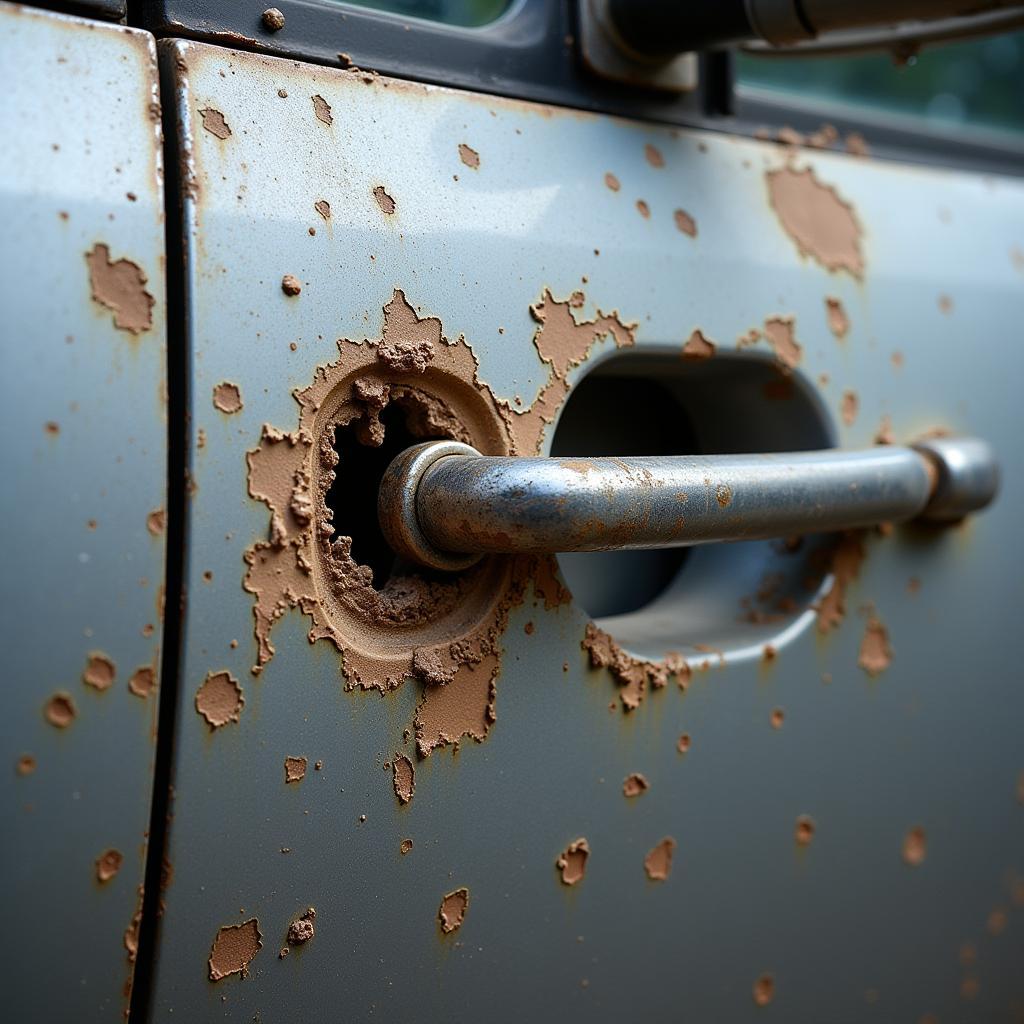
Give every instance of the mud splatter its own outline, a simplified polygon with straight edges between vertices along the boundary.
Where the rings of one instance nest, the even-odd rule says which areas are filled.
[[[314,203],[314,208],[325,222],[330,220],[331,216],[331,208],[329,202],[321,199]]]
[[[438,914],[443,934],[448,934],[460,928],[464,920],[469,901],[469,888],[461,887],[443,896]]]
[[[406,856],[413,848],[414,844],[412,839],[407,838],[402,840],[399,847],[401,855]]]
[[[413,763],[408,757],[397,752],[392,762],[393,786],[396,795],[402,804],[408,804],[413,797],[415,789],[415,772]]]
[[[669,876],[671,871],[673,855],[677,845],[674,839],[670,837],[665,837],[648,852],[644,860],[644,867],[648,878],[654,881],[665,881]]]
[[[461,162],[466,166],[473,169],[478,169],[480,165],[480,157],[478,152],[463,142],[458,145],[458,151]]]
[[[625,779],[622,788],[623,795],[628,798],[639,796],[649,788],[649,782],[643,774],[639,773],[631,773]]]
[[[286,784],[300,782],[304,779],[306,772],[308,762],[306,756],[286,756],[284,761],[285,777]]]
[[[111,263],[109,246],[98,242],[85,256],[89,272],[91,295],[93,300],[113,313],[113,322],[116,328],[140,335],[152,327],[152,310],[156,300],[145,288],[147,277],[136,263],[123,258]]]
[[[773,975],[768,973],[764,973],[755,980],[752,990],[752,996],[756,1006],[762,1007],[768,1005],[774,1000],[775,990],[775,983]]]
[[[586,838],[581,837],[572,842],[568,846],[559,856],[555,862],[563,884],[571,886],[576,884],[584,878],[587,860],[590,853],[590,848]]]
[[[684,345],[682,350],[683,358],[691,360],[702,360],[714,356],[716,349],[715,344],[705,337],[700,329],[695,329]]]
[[[19,757],[17,761],[15,770],[18,775],[23,777],[31,774],[36,770],[37,764],[35,757],[30,754],[24,754]]]
[[[166,530],[166,511],[162,508],[158,508],[149,512],[146,519],[146,526],[149,533],[154,536],[160,536]]]
[[[613,173],[607,172],[604,177],[604,182],[607,188],[614,192],[620,192],[621,184],[618,178]]]
[[[846,590],[858,575],[864,558],[864,550],[861,532],[847,532],[841,539],[834,554],[832,565],[833,582],[830,589],[821,600],[818,610],[818,630],[822,633],[827,633],[842,623],[846,613]]]
[[[65,728],[70,725],[76,716],[77,712],[71,695],[60,690],[48,700],[44,707],[44,716],[49,723],[58,728]]]
[[[95,873],[98,882],[103,883],[109,882],[119,871],[123,862],[123,856],[118,850],[111,848],[102,853],[95,863]]]
[[[299,945],[307,942],[315,936],[314,922],[317,915],[315,908],[309,906],[300,916],[290,923],[287,936],[287,940],[290,945]]]
[[[645,144],[644,151],[645,158],[652,167],[661,168],[665,167],[665,161],[661,152],[653,145],[649,143]]]
[[[195,706],[197,711],[214,730],[231,722],[238,723],[244,703],[244,697],[240,685],[226,670],[209,673],[197,691],[195,698]]]
[[[810,167],[800,171],[789,167],[766,172],[770,202],[783,228],[804,257],[810,257],[830,271],[846,270],[859,280],[863,275],[864,264],[861,248],[862,229],[851,205],[840,197],[834,188],[819,181]]]
[[[203,128],[208,132],[221,140],[225,140],[232,135],[232,131],[227,123],[223,113],[213,108],[199,109]]]
[[[814,836],[816,828],[814,820],[809,815],[801,815],[797,818],[794,833],[794,837],[797,844],[801,846],[806,846],[810,844]]]
[[[113,683],[116,676],[116,666],[110,657],[101,652],[90,652],[82,677],[84,683],[100,691],[106,691]]]
[[[927,850],[926,834],[923,827],[917,825],[910,828],[905,835],[902,844],[902,859],[908,865],[914,867],[920,866],[925,859]]]
[[[128,682],[128,689],[133,695],[145,699],[150,695],[155,687],[156,681],[155,670],[150,666],[140,666],[132,674]]]
[[[786,370],[793,370],[802,360],[802,347],[795,339],[795,318],[791,316],[775,316],[766,319],[764,326],[764,334],[773,349],[776,357]]]
[[[866,625],[859,652],[858,665],[870,676],[875,677],[887,669],[891,663],[892,653],[886,628],[877,617],[870,617]]]
[[[679,208],[673,212],[674,221],[677,228],[680,232],[687,235],[692,238],[696,238],[698,233],[697,224],[693,217],[683,209]]]
[[[317,94],[312,96],[311,99],[316,118],[324,124],[328,126],[332,125],[333,119],[331,107],[323,97]]]
[[[243,407],[242,395],[238,385],[224,380],[213,388],[212,397],[213,405],[218,411],[230,415],[239,412]]]
[[[837,339],[844,340],[850,328],[850,322],[843,305],[840,299],[833,297],[826,297],[825,301],[826,309],[826,317],[829,329]]]
[[[290,297],[294,297],[299,295],[302,290],[301,282],[293,274],[285,274],[282,279],[281,284],[282,293]]]
[[[842,419],[845,425],[852,426],[856,419],[859,408],[859,400],[857,394],[851,390],[846,390],[842,396],[840,406]]]
[[[383,186],[379,185],[373,188],[372,193],[381,211],[386,215],[394,215],[396,208],[396,202],[387,192]]]
[[[245,975],[249,964],[262,947],[262,938],[257,919],[253,918],[239,925],[221,926],[213,942],[208,962],[210,980],[216,982],[235,973]]]

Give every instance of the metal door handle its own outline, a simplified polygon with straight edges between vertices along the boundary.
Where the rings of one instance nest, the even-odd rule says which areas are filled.
[[[377,500],[381,529],[396,552],[414,562],[447,571],[466,568],[487,553],[535,553],[669,547],[837,530],[912,519],[956,520],[989,504],[997,491],[999,474],[994,454],[984,441],[966,438],[936,438],[911,447],[886,446],[854,451],[831,450],[746,455],[604,458],[525,458],[484,456],[471,447],[457,442],[432,442],[411,447],[394,459],[384,476]]]

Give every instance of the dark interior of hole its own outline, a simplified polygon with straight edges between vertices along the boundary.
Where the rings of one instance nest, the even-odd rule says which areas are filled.
[[[354,427],[336,429],[335,448],[339,458],[334,481],[327,494],[326,504],[333,511],[335,535],[352,537],[351,555],[356,562],[372,569],[374,588],[381,589],[395,570],[395,555],[381,533],[377,513],[377,498],[381,479],[390,462],[402,451],[411,446],[434,438],[414,435],[408,430],[404,411],[394,402],[382,411],[380,418],[385,428],[383,443],[378,447],[371,447],[358,442]]]
[[[551,448],[552,456],[579,457],[694,454],[699,451],[694,426],[673,395],[655,380],[646,378],[590,375],[572,391],[559,423]],[[688,556],[688,548],[654,550],[564,554],[559,558],[570,587],[592,616],[599,617],[628,613],[651,602],[671,584]]]

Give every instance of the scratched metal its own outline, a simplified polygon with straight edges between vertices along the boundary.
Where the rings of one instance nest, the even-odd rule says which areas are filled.
[[[152,1019],[414,1020],[842,1020],[993,1019],[1020,1006],[1023,915],[1010,886],[1024,871],[1024,809],[1016,798],[1024,688],[1013,640],[1022,592],[1015,539],[1022,494],[1019,392],[1024,190],[1016,181],[885,165],[401,84],[183,42],[161,53],[176,82],[184,152],[192,438],[188,599],[169,855],[176,873],[162,920]],[[390,697],[345,693],[335,648],[307,643],[308,619],[290,612],[274,628],[275,657],[255,679],[252,598],[242,590],[243,549],[267,533],[268,510],[247,496],[245,455],[266,423],[294,430],[298,409],[290,393],[338,355],[335,338],[379,338],[383,307],[397,287],[452,338],[464,334],[495,392],[528,402],[546,377],[528,308],[548,286],[559,300],[582,288],[585,314],[616,308],[666,375],[695,326],[728,354],[739,335],[774,313],[794,313],[805,357],[796,374],[823,412],[817,432],[847,447],[870,445],[886,414],[900,442],[937,425],[991,440],[1006,471],[996,506],[950,532],[873,534],[841,628],[820,637],[812,609],[774,626],[737,623],[740,597],[757,587],[763,564],[724,545],[682,569],[728,596],[712,602],[704,636],[727,635],[730,653],[698,672],[686,694],[671,684],[629,715],[608,709],[618,690],[606,670],[590,670],[580,644],[588,616],[577,606],[548,611],[529,594],[505,632],[496,721],[487,740],[417,761],[415,798],[400,808],[384,765],[402,745],[418,693],[411,681]],[[801,259],[767,203],[764,171],[808,162],[855,207],[864,229],[864,283]],[[264,945],[244,977],[209,982],[206,962],[218,927],[258,917]],[[241,719],[212,733],[192,705],[197,686],[214,669],[229,669],[245,690]],[[890,669],[872,680],[856,664],[869,608],[888,626],[894,655]],[[555,857],[580,835],[592,848],[585,879],[571,890],[557,879]],[[462,885],[471,891],[465,924],[448,937],[437,926],[441,896]],[[658,884],[644,877],[644,854],[666,835],[679,842],[670,878]],[[289,922],[310,904],[317,909],[315,938],[280,959]],[[827,331],[824,296],[841,297],[853,326],[842,344]],[[210,392],[223,379],[240,385],[245,408],[229,417],[214,409]],[[915,824],[927,830],[927,858],[916,868],[902,861],[902,837]],[[199,109],[220,111],[232,132],[224,140],[202,127]],[[763,971],[775,976],[774,1002],[756,1007],[752,987]],[[310,759],[304,782],[285,785],[285,756]],[[629,772],[644,772],[651,789],[627,801],[621,782]],[[850,387],[861,399],[855,423],[841,421],[840,397]],[[793,841],[800,814],[818,826],[809,847]],[[677,206],[697,220],[695,240],[674,227]],[[371,193],[380,184],[398,205],[386,219]],[[993,909],[1005,908],[1009,926],[996,935],[986,925]],[[313,94],[332,106],[330,127],[314,117]],[[460,163],[459,142],[479,151],[479,170]],[[300,297],[281,294],[286,273],[303,282]],[[662,151],[663,169],[645,161],[645,142]],[[961,945],[973,944],[977,962],[961,967]],[[767,638],[779,649],[773,661],[756,656]],[[611,354],[606,342],[576,377]],[[781,730],[769,725],[774,707],[786,711]],[[330,201],[330,224],[312,205]],[[680,637],[693,626],[676,610]]]
[[[5,439],[0,509],[6,540],[0,583],[0,644],[4,661],[0,742],[3,752],[2,922],[7,941],[2,963],[4,1018],[12,1020],[115,1020],[121,1013],[132,972],[124,942],[142,883],[152,784],[157,694],[142,699],[127,689],[137,667],[158,665],[162,627],[157,606],[164,575],[164,537],[147,530],[147,515],[165,504],[166,456],[163,182],[155,45],[143,32],[4,5],[0,5],[0,63],[4,84],[0,129],[5,145],[0,161],[0,336],[3,352],[0,424]],[[114,327],[113,312],[92,299],[86,254],[98,243],[108,245],[111,260],[129,259],[142,270],[154,302],[151,328],[135,335]],[[101,692],[83,683],[83,670],[91,651],[105,652],[117,666],[113,685]],[[44,720],[44,705],[56,690],[70,694],[78,716],[61,730]],[[125,857],[117,876],[99,885],[94,862],[110,847]],[[15,765],[24,754],[35,758],[35,772],[21,776]]]

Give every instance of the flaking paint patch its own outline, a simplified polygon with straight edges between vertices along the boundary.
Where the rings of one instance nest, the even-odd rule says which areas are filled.
[[[411,852],[414,846],[413,840],[410,838],[406,838],[401,841],[399,849],[402,856],[404,856]]]
[[[623,782],[622,791],[624,796],[628,798],[636,797],[647,791],[649,787],[649,783],[645,776],[641,773],[634,772],[628,775]]]
[[[679,736],[676,745],[677,752],[680,754],[686,754],[689,750],[692,742],[689,734],[684,733]]]
[[[123,945],[126,951],[128,964],[134,964],[137,958],[139,937],[142,917],[144,897],[144,886],[140,884],[137,888],[136,906],[132,917],[122,936]]]
[[[113,321],[116,328],[138,335],[152,328],[152,310],[156,299],[144,288],[148,278],[137,264],[123,257],[111,263],[109,246],[98,242],[85,256],[88,267],[92,299],[113,313]]]
[[[661,152],[653,144],[647,143],[644,148],[644,152],[645,158],[650,165],[655,168],[663,168],[665,165],[665,161]]]
[[[824,634],[841,624],[846,614],[846,593],[849,586],[858,575],[865,555],[861,532],[847,532],[841,539],[833,556],[832,567],[833,580],[831,588],[821,599],[818,609],[818,631]]]
[[[604,175],[604,183],[608,189],[614,192],[618,192],[621,188],[621,184],[618,178],[610,172],[609,172]]]
[[[683,347],[682,354],[685,359],[694,360],[701,360],[710,358],[715,355],[716,345],[706,337],[699,328],[693,331]]]
[[[862,229],[851,204],[841,198],[834,188],[819,181],[812,168],[806,168],[799,171],[789,166],[766,172],[769,199],[782,227],[796,245],[802,256],[809,256],[831,272],[845,270],[858,279],[863,277],[864,263],[861,248]]]
[[[328,126],[332,125],[333,119],[331,107],[323,97],[318,94],[312,96],[311,99],[316,118],[324,124]]]
[[[755,980],[752,990],[752,995],[755,1005],[761,1007],[769,1005],[774,1000],[775,990],[775,983],[773,975],[768,973],[764,973]]]
[[[116,677],[116,667],[112,659],[102,652],[94,651],[89,654],[82,678],[84,683],[100,691],[104,691],[110,688]]]
[[[290,755],[285,757],[284,764],[286,784],[300,782],[304,779],[306,773],[308,762],[306,756],[292,756]]]
[[[845,390],[842,396],[840,405],[841,415],[844,424],[848,426],[852,426],[856,420],[859,408],[859,400],[856,392],[849,390]]]
[[[591,622],[587,626],[581,646],[588,653],[592,668],[607,668],[620,688],[620,700],[625,711],[635,710],[641,704],[648,689],[660,689],[666,686],[670,677],[675,676],[680,687],[685,690],[690,678],[690,669],[682,655],[672,653],[659,662],[636,658],[624,652],[614,639]]]
[[[415,770],[412,761],[404,754],[397,753],[392,761],[393,783],[395,794],[403,805],[409,803],[413,797],[415,789]]]
[[[692,238],[696,238],[698,233],[697,225],[695,220],[691,215],[681,208],[677,208],[673,214],[674,221],[677,228],[680,232],[687,235]]]
[[[146,521],[146,526],[149,533],[153,536],[158,536],[162,535],[166,528],[166,512],[162,507],[153,510],[148,513]]]
[[[107,883],[119,872],[123,862],[123,856],[118,850],[111,848],[104,851],[97,859],[95,863],[95,872],[98,883]]]
[[[228,381],[224,381],[213,387],[212,398],[213,404],[216,409],[224,414],[231,415],[240,411],[243,407],[243,401],[240,389],[238,385]]]
[[[375,200],[382,213],[389,216],[394,214],[396,210],[396,201],[392,198],[381,184],[373,188],[372,192]]]
[[[468,145],[464,143],[458,144],[458,151],[461,162],[466,166],[472,169],[478,169],[480,166],[480,157],[478,152]]]
[[[128,682],[128,689],[133,695],[145,699],[151,694],[156,684],[156,674],[153,666],[140,666],[132,674]]]
[[[675,840],[671,837],[665,837],[648,852],[644,859],[644,868],[649,879],[653,881],[666,881],[671,873],[673,856],[677,845]]]
[[[563,884],[571,886],[580,882],[585,877],[586,865],[590,852],[590,848],[586,838],[580,837],[569,844],[556,860],[556,867],[560,873],[560,877]]]
[[[795,317],[791,316],[774,316],[766,319],[764,325],[764,334],[771,346],[778,360],[786,370],[792,370],[801,362],[803,353],[801,345],[797,342],[795,334]]]
[[[44,716],[48,722],[58,728],[65,728],[71,724],[76,716],[77,710],[71,695],[63,691],[57,691],[47,702],[44,707]]]
[[[314,207],[316,211],[322,218],[325,222],[330,220],[331,216],[331,208],[328,201],[322,199],[314,202]]]
[[[301,945],[314,938],[315,932],[314,922],[317,914],[315,907],[308,907],[302,914],[290,923],[287,935],[288,945]]]
[[[198,713],[205,719],[212,729],[219,728],[231,722],[238,723],[244,703],[244,696],[237,680],[226,670],[210,672],[197,691],[195,698],[195,706]]]
[[[241,924],[221,927],[213,941],[208,961],[209,977],[211,981],[216,982],[235,973],[245,975],[250,963],[263,946],[257,918],[253,918]]]
[[[827,325],[832,334],[839,340],[844,340],[850,328],[850,321],[843,305],[839,298],[828,296],[825,300]]]
[[[887,629],[877,617],[872,616],[867,621],[858,656],[858,664],[868,675],[873,677],[877,676],[887,669],[891,663],[892,655]]]
[[[460,928],[464,920],[469,905],[469,890],[465,887],[461,887],[443,896],[439,909],[438,915],[443,934],[448,934]]]
[[[231,129],[221,111],[209,107],[199,110],[204,130],[223,141],[232,135]]]
[[[920,866],[925,859],[927,851],[927,842],[926,833],[923,827],[919,825],[915,825],[908,830],[904,837],[901,851],[902,859],[908,866],[915,867]]]

